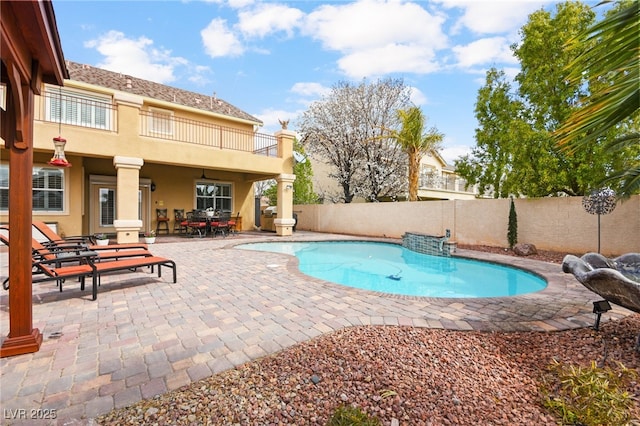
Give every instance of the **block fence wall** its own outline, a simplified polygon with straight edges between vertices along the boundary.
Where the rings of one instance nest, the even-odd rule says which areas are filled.
[[[401,238],[405,232],[415,232],[433,235],[444,235],[447,228],[451,230],[451,240],[461,244],[477,244],[504,247],[508,247],[507,234],[510,199],[479,199],[414,202],[330,204],[314,205],[295,205],[294,210],[298,215],[297,229],[321,232],[376,237]],[[518,242],[534,244],[538,249],[580,254],[598,250],[598,216],[587,213],[582,206],[582,197],[552,197],[532,199],[514,199],[518,221]],[[600,216],[601,253],[610,256],[631,252],[640,252],[640,194],[619,203],[611,214]]]

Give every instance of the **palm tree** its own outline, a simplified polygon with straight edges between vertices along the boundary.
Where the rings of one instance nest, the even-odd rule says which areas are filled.
[[[580,81],[584,78],[583,72],[588,71],[600,87],[593,90],[581,108],[577,109],[556,132],[558,143],[565,149],[572,151],[579,147],[594,143],[614,129],[628,129],[606,145],[609,150],[619,151],[640,146],[640,133],[639,129],[640,117],[640,49],[638,41],[640,37],[640,1],[630,1],[623,4],[570,43],[583,43],[591,47],[569,65],[569,80]],[[622,170],[614,170],[602,184],[620,182],[618,194],[622,199],[640,191],[640,159],[637,149],[627,169]]]
[[[440,146],[444,135],[434,127],[425,131],[426,118],[419,107],[414,106],[407,109],[398,111],[398,116],[402,125],[400,130],[392,132],[392,136],[402,148],[404,152],[408,154],[409,176],[409,201],[417,201],[418,197],[418,185],[420,166],[421,160],[426,153],[432,150],[437,150]]]

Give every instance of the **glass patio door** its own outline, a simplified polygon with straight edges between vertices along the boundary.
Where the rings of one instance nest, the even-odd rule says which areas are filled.
[[[101,177],[91,177],[90,208],[90,215],[89,226],[91,234],[102,233],[113,234],[117,231],[114,226],[114,222],[117,218],[117,192],[116,177],[101,176]],[[142,221],[143,225],[142,229],[146,229],[146,225],[150,223],[149,185],[141,182],[138,192],[138,219]]]

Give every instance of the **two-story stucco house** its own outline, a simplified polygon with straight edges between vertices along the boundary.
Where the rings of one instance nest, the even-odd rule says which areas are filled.
[[[35,98],[34,119],[33,218],[54,224],[61,235],[105,233],[117,235],[118,242],[137,242],[140,232],[156,228],[156,209],[167,209],[170,231],[174,228],[174,211],[212,208],[240,216],[240,229],[252,229],[254,225],[254,181],[274,178],[279,184],[277,232],[282,236],[292,233],[292,194],[288,188],[294,179],[292,154],[293,132],[282,130],[271,135],[258,132],[262,121],[220,99],[77,63],[66,61],[69,77],[63,87],[44,85],[40,95]],[[7,153],[3,146],[0,168],[0,215],[10,213],[7,196],[9,187]],[[65,156],[72,167],[57,167],[49,165],[54,150],[53,137],[66,139]]]
[[[465,188],[466,181],[456,174],[454,167],[448,165],[444,158],[434,149],[423,156],[420,165],[418,196],[420,200],[440,200],[473,199],[478,197],[478,192],[476,187]],[[329,177],[331,166],[317,158],[310,157],[313,165],[314,176],[313,174],[314,190],[319,193],[326,204],[339,197],[334,194],[341,194],[341,189],[336,181]],[[363,198],[356,198],[353,202],[364,202]],[[393,200],[406,199],[401,196]]]

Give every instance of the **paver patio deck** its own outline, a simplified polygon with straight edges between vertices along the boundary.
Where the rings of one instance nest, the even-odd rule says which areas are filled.
[[[45,335],[40,352],[0,359],[0,400],[2,407],[2,424],[89,424],[96,416],[172,390],[331,331],[354,325],[394,325],[469,330],[504,331],[527,330],[552,331],[593,325],[592,301],[600,299],[577,282],[572,275],[562,273],[560,265],[505,256],[459,250],[458,254],[527,268],[545,276],[549,283],[547,289],[533,294],[503,298],[469,299],[441,299],[386,295],[337,285],[306,276],[298,271],[296,260],[286,255],[233,249],[234,244],[257,241],[364,239],[350,236],[297,232],[291,237],[279,237],[269,233],[245,233],[227,238],[188,239],[172,237],[159,239],[150,249],[155,254],[173,259],[178,267],[178,282],[174,285],[168,276],[158,279],[154,274],[138,273],[103,277],[97,300],[92,302],[90,289],[81,292],[75,283],[67,282],[63,293],[58,292],[53,282],[34,285],[33,324]],[[5,291],[0,298],[0,334],[4,339],[9,329],[8,297]],[[631,312],[615,306],[601,320],[620,319]],[[6,251],[2,254],[2,280],[7,274]],[[55,420],[32,419],[33,415],[55,415]]]

